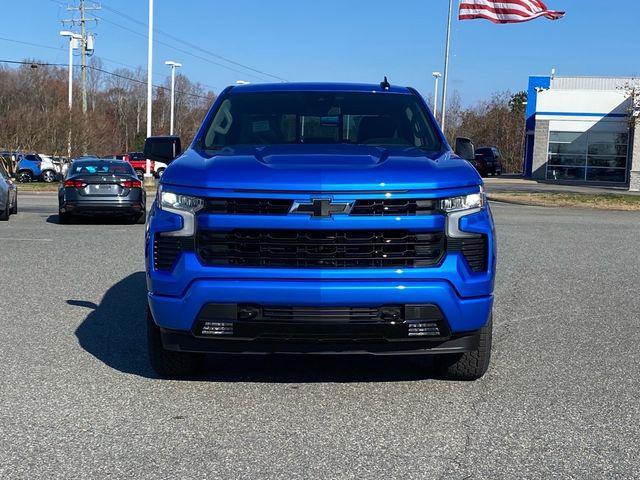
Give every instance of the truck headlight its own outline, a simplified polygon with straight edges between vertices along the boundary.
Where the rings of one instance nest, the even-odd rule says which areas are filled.
[[[478,234],[460,230],[459,221],[463,217],[480,211],[486,202],[484,190],[481,186],[478,192],[466,195],[447,198],[440,201],[440,206],[441,210],[447,213],[446,220],[446,230],[448,238],[455,238],[474,237]]]
[[[440,203],[441,210],[448,213],[452,212],[456,212],[480,208],[484,207],[485,199],[485,194],[481,187],[479,192],[462,196],[459,196],[442,199]]]
[[[195,235],[196,219],[196,213],[204,207],[204,200],[198,197],[166,191],[159,186],[157,196],[157,204],[161,210],[178,215],[182,217],[182,228],[174,231],[164,232],[163,235],[169,236],[188,237]]]
[[[159,205],[161,209],[172,209],[195,213],[204,207],[204,203],[203,199],[197,197],[164,191],[160,187],[159,192]]]

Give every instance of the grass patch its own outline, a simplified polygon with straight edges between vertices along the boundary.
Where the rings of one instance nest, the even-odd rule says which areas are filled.
[[[57,182],[50,183],[40,182],[32,182],[28,183],[18,183],[18,192],[40,192],[57,191],[59,187],[59,183]]]
[[[548,192],[544,193],[540,192],[531,193],[517,192],[500,192],[488,194],[490,200],[501,201],[529,205],[551,207],[576,207],[609,210],[640,211],[640,195],[610,194],[597,194]]]

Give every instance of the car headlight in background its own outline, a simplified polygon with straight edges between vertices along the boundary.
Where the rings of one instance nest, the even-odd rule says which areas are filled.
[[[482,208],[485,203],[485,195],[482,187],[479,192],[462,196],[451,197],[441,200],[441,209],[445,212],[449,213]]]
[[[178,210],[195,213],[204,207],[204,203],[203,199],[197,197],[164,191],[160,187],[159,192],[159,205],[161,209]]]

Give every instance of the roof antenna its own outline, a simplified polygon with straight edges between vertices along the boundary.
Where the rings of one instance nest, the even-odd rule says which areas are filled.
[[[389,90],[391,87],[390,83],[388,81],[387,76],[384,76],[384,80],[380,83],[380,87],[384,90]]]

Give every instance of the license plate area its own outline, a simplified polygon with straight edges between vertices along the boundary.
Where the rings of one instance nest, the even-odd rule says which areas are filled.
[[[87,188],[87,193],[91,195],[99,195],[112,196],[120,194],[120,186],[116,184],[89,184]]]

